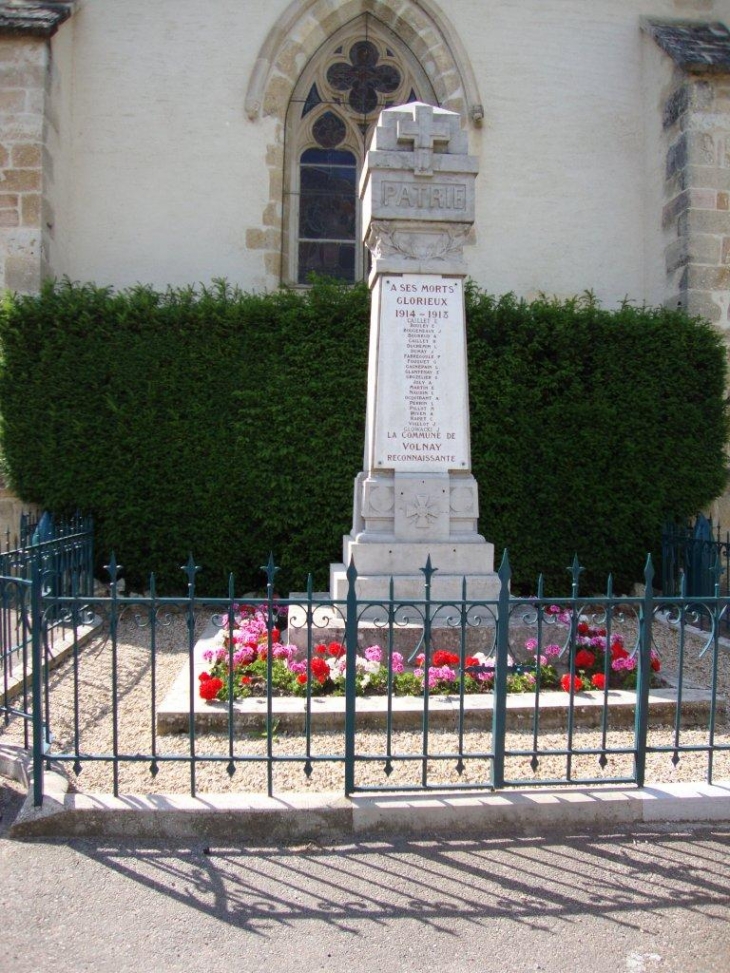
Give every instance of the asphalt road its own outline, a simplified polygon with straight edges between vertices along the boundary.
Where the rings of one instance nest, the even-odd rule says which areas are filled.
[[[516,838],[479,836],[471,840],[368,841],[344,846],[245,848],[245,836],[231,836],[230,847],[182,847],[98,841],[9,841],[3,832],[18,807],[18,793],[3,786],[3,819],[0,823],[0,970],[15,973],[98,971],[171,973],[281,971],[441,971],[498,971],[504,973],[730,973],[730,826],[690,829],[677,826],[631,833],[552,835]]]

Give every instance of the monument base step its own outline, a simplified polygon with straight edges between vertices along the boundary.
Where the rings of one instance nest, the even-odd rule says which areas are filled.
[[[466,597],[469,601],[482,602],[497,602],[501,583],[495,572],[467,574],[438,572],[432,576],[430,594],[433,602],[461,602],[464,595],[464,586],[466,582]],[[425,596],[423,572],[416,574],[378,574],[359,573],[356,582],[357,599],[365,602],[378,601],[386,602],[390,599],[391,577],[393,582],[393,597],[396,602],[423,602]],[[332,600],[345,601],[349,588],[345,564],[331,564],[330,569],[330,596]]]
[[[469,577],[489,576],[494,573],[494,546],[477,533],[462,533],[441,539],[435,538],[418,542],[396,537],[385,537],[367,531],[343,536],[343,564],[348,565],[353,561],[360,576],[413,576],[420,579],[422,590],[424,577],[422,570],[430,557],[434,582],[445,576]],[[330,569],[340,570],[344,565],[335,563]]]

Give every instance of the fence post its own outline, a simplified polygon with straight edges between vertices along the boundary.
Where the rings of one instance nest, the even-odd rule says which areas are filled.
[[[644,573],[645,591],[640,622],[640,635],[637,665],[637,674],[635,724],[635,762],[636,782],[638,787],[643,787],[645,782],[646,754],[648,727],[649,694],[651,674],[651,647],[654,597],[653,590],[654,569],[651,556],[648,555]]]
[[[355,745],[356,669],[358,618],[358,605],[356,587],[357,571],[353,560],[351,559],[346,575],[348,583],[345,632],[346,652],[345,739],[345,795],[349,796],[355,789],[354,773],[355,755]]]
[[[42,577],[40,555],[32,558],[30,596],[31,602],[32,674],[32,718],[33,740],[32,756],[33,762],[33,784],[34,806],[38,807],[42,806],[44,785],[44,734],[42,693],[43,643],[41,628],[42,618]]]
[[[507,549],[505,549],[498,575],[500,582],[497,623],[497,643],[494,685],[493,742],[492,786],[495,790],[504,786],[507,673],[509,650],[509,626],[511,569]]]
[[[266,703],[266,736],[267,758],[267,795],[272,798],[274,785],[273,774],[274,752],[273,744],[274,730],[273,701],[273,645],[272,630],[274,626],[273,618],[275,609],[274,592],[275,576],[279,569],[275,564],[273,552],[271,551],[267,564],[264,568],[267,578],[267,604],[266,608],[267,620],[267,638],[266,683],[267,690]]]
[[[200,568],[196,563],[190,551],[188,562],[180,567],[187,577],[187,597],[186,614],[188,667],[188,695],[189,716],[188,723],[188,740],[190,760],[190,792],[192,797],[196,797],[196,720],[195,715],[196,685],[194,659],[195,635],[196,575]],[[116,638],[112,644],[116,645]]]
[[[424,609],[423,646],[424,658],[422,667],[424,672],[423,685],[422,736],[422,750],[421,781],[423,789],[428,786],[428,763],[430,710],[429,677],[432,655],[431,628],[431,584],[433,575],[438,569],[434,568],[429,553],[425,567],[421,569],[424,576]]]
[[[94,544],[93,521],[90,517],[84,520],[82,527],[87,536],[85,547],[85,552],[86,556],[85,561],[84,572],[86,580],[86,588],[85,593],[87,597],[93,597],[94,593]]]

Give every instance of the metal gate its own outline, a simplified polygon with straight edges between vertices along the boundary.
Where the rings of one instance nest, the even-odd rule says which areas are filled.
[[[384,648],[388,670],[393,654],[393,637],[399,615],[419,618],[423,633],[418,648],[421,670],[431,673],[446,628],[456,643],[450,658],[457,676],[445,737],[454,743],[448,751],[439,751],[433,728],[443,722],[441,698],[429,691],[429,678],[423,680],[422,712],[416,729],[418,753],[397,751],[396,704],[389,687],[382,753],[364,752],[358,744],[363,720],[355,685],[358,644],[358,621],[372,605],[366,606],[356,598],[356,571],[349,569],[350,590],[346,609],[348,670],[345,740],[345,790],[347,794],[415,789],[458,790],[568,784],[644,784],[646,760],[649,690],[652,672],[653,568],[649,559],[645,576],[647,594],[642,598],[616,598],[609,586],[606,596],[579,597],[578,586],[581,569],[576,558],[572,568],[573,584],[570,598],[547,599],[540,590],[536,597],[518,598],[510,594],[510,565],[506,552],[499,573],[499,600],[492,602],[468,601],[465,586],[462,600],[445,605],[430,600],[431,564],[425,568],[424,598],[418,602],[382,604]],[[610,645],[616,634],[617,619],[632,611],[635,621],[635,640],[626,653],[634,674],[636,696],[629,722],[621,726],[631,734],[631,741],[616,741],[618,727],[609,689],[612,657],[605,652],[605,669],[591,703],[595,708],[589,715],[596,731],[589,747],[580,740],[586,713],[580,651],[586,640],[580,632],[601,630],[604,643]],[[551,649],[563,675],[563,707],[560,720],[561,743],[543,742],[550,729],[549,694],[546,649]],[[489,707],[475,711],[464,691],[465,675],[477,676],[490,672]],[[514,707],[508,705],[508,680],[530,679],[534,690],[526,695],[520,733],[514,733]],[[468,648],[469,634],[489,621],[494,637],[487,658],[476,663]],[[405,762],[415,762],[421,772],[407,784],[390,783],[392,773]],[[382,783],[358,784],[357,771],[366,764],[382,766]],[[488,769],[480,778],[469,781],[463,775],[469,762]],[[476,750],[468,732],[476,717],[483,727]],[[531,659],[517,656],[516,643],[532,643]],[[541,765],[561,763],[562,773],[546,778]],[[622,772],[609,775],[603,770],[612,759],[623,764]],[[452,768],[451,781],[433,770],[438,764]],[[558,645],[555,630],[559,619],[562,626]],[[600,619],[600,628],[591,627],[590,619]],[[441,613],[441,628],[435,625]]]

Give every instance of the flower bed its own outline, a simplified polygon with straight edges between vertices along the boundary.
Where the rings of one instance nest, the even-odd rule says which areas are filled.
[[[638,657],[626,650],[623,637],[615,632],[609,636],[606,628],[594,625],[584,616],[577,621],[574,643],[575,651],[572,669],[561,676],[560,685],[566,692],[570,691],[572,680],[574,692],[593,689],[602,690],[607,688],[624,689],[635,689],[636,685]],[[555,644],[544,646],[538,660],[542,666],[548,666],[553,659],[560,658],[564,651],[563,647]],[[545,609],[546,615],[554,617],[555,621],[567,627],[571,626],[571,616],[556,606]],[[656,674],[660,673],[661,663],[658,653],[653,647],[650,651],[650,661],[653,685],[657,682]],[[526,650],[535,656],[538,651],[537,639],[528,639],[525,644]]]
[[[271,692],[278,696],[343,696],[345,692],[346,652],[340,641],[316,644],[310,659],[294,646],[281,642],[281,633],[258,608],[235,605],[234,624],[220,633],[220,645],[204,653],[208,668],[199,675],[199,696],[208,702],[228,700],[231,688],[234,700],[266,695],[271,650]],[[575,647],[571,666],[560,659],[570,659],[569,649],[556,643],[539,646],[536,638],[525,641],[525,661],[517,664],[510,656],[506,690],[511,693],[525,693],[560,688],[566,691],[635,689],[637,658],[626,649],[622,637],[581,618],[571,639],[571,618],[555,607],[544,610],[566,628],[567,644]],[[424,654],[416,656],[414,668],[407,666],[402,654],[393,650],[390,655],[378,646],[370,646],[356,656],[356,694],[362,695],[422,696],[426,682],[431,695],[452,695],[462,690],[469,695],[492,692],[494,683],[494,658],[481,652],[464,658],[462,666],[459,654],[436,649],[432,653],[426,671]],[[653,674],[660,672],[660,658],[652,648],[651,663]]]

